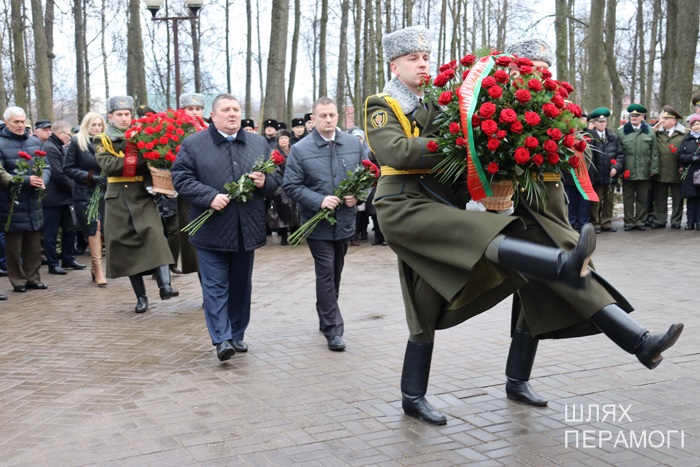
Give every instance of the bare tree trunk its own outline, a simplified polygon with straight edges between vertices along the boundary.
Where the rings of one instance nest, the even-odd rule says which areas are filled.
[[[0,111],[4,111],[8,106],[8,102],[5,83],[4,73],[4,69],[3,64],[1,59],[0,61]],[[4,23],[0,29],[0,44],[4,44],[5,34],[5,27]],[[7,16],[7,11],[2,12]]]
[[[373,17],[374,18],[373,0],[365,0],[365,17],[364,46],[365,54],[363,68],[363,95],[367,96],[376,93],[378,87],[377,82],[376,67],[378,60],[383,60],[383,57],[377,57],[376,50],[376,46]]]
[[[294,0],[294,22],[292,39],[291,58],[287,96],[286,121],[290,121],[293,117],[294,101],[293,97],[295,84],[298,48],[300,31],[301,11],[301,4],[300,0]]]
[[[499,16],[496,21],[497,25],[497,33],[496,50],[505,50],[506,42],[507,25],[508,15],[508,0],[503,0],[503,6]]]
[[[262,56],[260,30],[260,11],[259,0],[256,0],[256,19],[257,41],[257,63],[258,67],[261,105],[259,118],[263,119],[265,112],[265,101],[264,82],[264,77],[262,69]]]
[[[326,50],[327,38],[328,8],[328,0],[321,0],[321,7],[320,29],[319,44],[319,97],[324,97],[328,95],[327,82],[327,54]]]
[[[82,0],[74,0],[73,7],[74,28],[76,59],[76,73],[77,95],[77,102],[78,120],[81,121],[83,117],[89,110],[89,102],[87,96],[86,88],[85,84],[86,72],[85,50],[87,47],[86,43],[85,28],[83,13],[83,4]]]
[[[26,69],[24,38],[23,39],[24,22],[22,14],[22,0],[11,0],[11,9],[12,39],[14,52],[13,61],[14,89],[16,106],[23,108],[29,115],[28,102],[29,78]]]
[[[361,74],[362,37],[362,7],[361,0],[354,0],[355,5],[353,22],[354,26],[355,55],[354,60],[354,84],[353,101],[355,112],[355,125],[364,128],[364,104],[362,91]]]
[[[246,0],[246,23],[247,27],[246,46],[246,72],[245,95],[245,114],[246,118],[251,118],[251,102],[252,80],[252,9],[251,0]],[[229,94],[231,91],[231,85],[230,64],[227,73]],[[227,57],[230,52],[227,48]]]
[[[613,122],[620,120],[624,95],[624,90],[617,69],[617,65],[615,53],[616,17],[617,0],[607,0],[605,24],[605,41],[606,65],[612,85],[612,110]]]
[[[247,47],[246,70],[246,91],[244,109],[244,114],[248,119],[250,107],[250,70],[251,52],[250,48],[251,40],[251,21],[250,0],[246,0],[247,35],[246,37]],[[225,10],[225,36],[224,40],[225,46],[227,93],[231,94],[232,90],[231,83],[232,79],[231,72],[231,59],[230,36],[230,0],[225,0],[224,6]]]
[[[383,33],[382,32],[382,23],[381,0],[376,0],[375,11],[375,45],[377,52],[377,58],[376,62],[377,72],[376,82],[379,83],[383,82],[387,77],[384,73],[384,66],[382,42]]]
[[[637,86],[632,86],[639,89],[640,101],[651,109],[653,106],[651,102],[646,102],[642,100],[642,96],[646,87],[645,72],[646,68],[645,55],[646,50],[644,38],[645,34],[643,8],[643,0],[638,0],[637,5],[637,11],[636,20],[638,40],[638,60],[634,61],[635,74],[639,76]]]
[[[41,0],[31,0],[31,5],[33,22],[33,26],[35,65],[34,69],[35,77],[35,88],[37,100],[37,114],[39,118],[53,119],[53,103],[50,68],[47,51],[47,44],[44,26],[42,6]]]
[[[692,92],[692,82],[699,26],[700,2],[681,2],[677,0],[667,0],[666,45],[662,58],[661,76],[659,97],[660,105],[670,105],[684,113],[688,111]]]
[[[646,75],[647,75],[646,87],[643,91],[641,98],[643,102],[647,102],[651,107],[655,105],[653,97],[654,73],[657,48],[660,42],[660,37],[661,5],[661,0],[653,0],[652,26],[651,31],[649,59],[647,65]]]
[[[54,33],[55,11],[55,0],[46,0],[44,19],[44,26],[47,48],[47,54],[49,66],[49,74],[52,86],[53,84],[53,60],[56,56],[53,52],[54,46]]]
[[[91,95],[91,71],[89,65],[89,52],[87,44],[86,32],[84,27],[84,31],[83,35],[86,45],[83,50],[84,75],[85,91],[85,96],[87,104],[87,110],[90,111]],[[83,24],[85,26],[87,23],[87,10],[84,0],[82,3],[82,12]]]
[[[569,49],[567,55],[568,59],[569,81],[575,84],[577,73],[576,36],[575,38],[576,23],[574,20],[574,10],[575,0],[568,0],[567,8],[568,14],[567,28],[568,34],[568,43]],[[581,97],[579,93],[579,104]],[[573,95],[571,99],[573,100]]]
[[[595,108],[603,106],[608,107],[611,105],[611,86],[607,71],[605,64],[606,60],[605,48],[604,31],[605,0],[591,0],[590,19],[588,29],[588,35],[586,41],[588,60],[587,74],[585,78],[586,86],[584,87],[585,91],[583,102],[583,107],[589,111]],[[596,21],[594,18],[600,18]]]
[[[267,76],[264,109],[265,108],[265,116],[272,116],[276,119],[281,119],[286,108],[285,101],[285,78],[288,24],[288,17],[289,13],[287,0],[273,0],[271,12],[271,28],[267,67]]]
[[[447,0],[442,0],[440,25],[438,33],[438,49],[437,62],[439,66],[446,61],[445,57],[446,41],[446,27],[447,5]]]
[[[569,81],[568,58],[568,54],[567,15],[568,11],[567,6],[567,0],[556,0],[555,5],[555,39],[556,47],[555,51],[556,59],[556,73],[559,80]]]
[[[347,36],[349,9],[349,0],[342,0],[341,5],[341,18],[340,39],[338,64],[339,62],[336,92],[336,101],[338,106],[339,116],[338,122],[341,129],[347,129],[346,114],[346,80],[348,53],[347,40]]]
[[[135,105],[148,104],[148,99],[145,76],[145,61],[140,16],[140,4],[139,0],[129,0],[129,11],[127,27],[128,31],[127,54],[127,94],[134,98]]]
[[[202,79],[200,59],[200,46],[201,42],[200,37],[200,29],[199,25],[200,23],[196,18],[190,20],[192,40],[192,52],[195,92],[200,94],[202,91]]]
[[[101,7],[101,49],[103,64],[103,69],[105,88],[105,94],[106,98],[110,98],[109,78],[108,65],[107,67],[108,60],[108,56],[105,42],[106,28],[106,4],[107,0],[102,0]]]

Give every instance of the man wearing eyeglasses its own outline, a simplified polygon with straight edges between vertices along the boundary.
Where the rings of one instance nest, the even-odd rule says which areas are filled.
[[[67,274],[67,269],[83,270],[86,266],[76,262],[75,253],[75,230],[70,207],[73,203],[73,183],[63,170],[66,146],[71,141],[70,126],[66,121],[56,121],[51,128],[51,133],[44,145],[47,163],[51,166],[51,177],[46,186],[46,197],[43,202],[44,226],[43,244],[50,274],[63,275]],[[62,231],[62,237],[61,241],[62,249],[61,258],[63,262],[60,266],[56,250],[59,227]]]

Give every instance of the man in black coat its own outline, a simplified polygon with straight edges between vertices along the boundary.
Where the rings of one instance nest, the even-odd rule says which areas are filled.
[[[10,107],[2,114],[6,125],[0,128],[0,163],[8,174],[17,176],[18,163],[21,159],[20,152],[29,157],[28,164],[30,168],[27,173],[23,174],[21,184],[17,187],[13,181],[2,183],[0,190],[0,227],[6,230],[5,237],[8,276],[15,292],[24,292],[28,289],[48,289],[47,285],[42,283],[39,271],[41,266],[41,237],[42,221],[39,192],[43,190],[51,175],[50,167],[43,168],[40,178],[37,174],[36,164],[39,157],[37,151],[42,151],[42,143],[38,138],[31,136],[30,130],[25,127],[26,117],[25,111],[18,107]],[[12,205],[13,193],[13,186],[17,191],[16,203]]]
[[[249,173],[260,156],[269,157],[270,150],[264,137],[241,130],[241,110],[239,101],[231,94],[220,94],[212,103],[211,126],[185,139],[172,170],[174,185],[178,192],[190,205],[190,218],[195,218],[210,208],[216,211],[189,240],[197,249],[204,301],[205,317],[212,342],[216,347],[218,358],[222,361],[230,359],[236,353],[249,350],[243,339],[250,317],[254,250],[266,244],[266,217],[264,197],[272,195],[281,182],[281,174],[277,171],[268,175],[261,172],[253,172],[248,175],[256,187],[252,199],[244,203],[232,202],[224,185],[237,180],[244,174]]]
[[[75,257],[75,228],[71,211],[73,202],[73,182],[64,172],[63,167],[67,145],[71,140],[70,125],[64,121],[58,121],[53,123],[50,136],[44,144],[47,161],[51,168],[52,175],[46,186],[46,196],[43,202],[44,228],[43,244],[50,274],[65,275],[67,268],[79,270],[85,269],[86,265],[78,264]],[[62,265],[60,265],[56,250],[59,227],[62,231],[61,248]]]
[[[607,108],[601,107],[593,110],[587,118],[593,127],[585,130],[589,137],[588,144],[591,148],[592,154],[592,161],[589,171],[591,181],[600,201],[591,203],[591,219],[597,233],[604,232],[617,232],[616,228],[612,227],[612,220],[614,200],[614,191],[618,177],[624,166],[624,152],[620,141],[616,133],[607,129],[607,118],[612,112]]]

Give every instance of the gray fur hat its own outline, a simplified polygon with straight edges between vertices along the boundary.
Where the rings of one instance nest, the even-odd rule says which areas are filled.
[[[107,113],[110,114],[117,110],[127,110],[134,111],[134,99],[130,96],[115,96],[109,98],[107,102]]]
[[[195,93],[187,93],[181,95],[179,99],[179,108],[184,109],[182,108],[193,107],[198,106],[204,108],[206,103],[206,99],[203,94]]]
[[[531,60],[538,60],[546,62],[550,67],[553,62],[553,53],[547,42],[541,39],[528,39],[512,44],[507,47],[506,53],[521,57],[527,58]]]
[[[390,62],[399,57],[409,54],[419,52],[430,53],[432,39],[430,31],[426,28],[422,26],[413,26],[404,29],[398,30],[384,36],[382,40],[384,56],[386,61]]]

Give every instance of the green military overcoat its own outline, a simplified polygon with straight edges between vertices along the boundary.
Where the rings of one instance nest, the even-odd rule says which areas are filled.
[[[629,170],[629,177],[624,177],[632,181],[647,180],[659,172],[659,164],[658,145],[656,139],[655,133],[649,125],[643,122],[639,131],[634,131],[632,125],[628,122],[618,130],[618,135],[621,141],[625,155],[623,171]]]
[[[681,125],[677,125],[672,136],[669,137],[668,132],[662,128],[656,131],[656,137],[658,145],[659,163],[659,171],[653,180],[664,183],[675,183],[680,184],[680,164],[676,152],[681,147],[681,143],[688,131]]]
[[[104,145],[100,136],[96,137],[96,159],[107,176],[112,178],[108,183],[105,195],[105,215],[104,230],[107,262],[106,273],[108,279],[149,273],[159,266],[173,264],[173,258],[167,243],[158,208],[152,195],[145,189],[152,182],[146,161],[141,154],[137,157],[136,176],[143,177],[143,181],[115,182],[113,177],[123,177],[124,159],[123,155],[126,150],[126,141],[122,132],[111,125],[103,136],[111,140],[113,151]]]
[[[389,245],[398,256],[408,327],[412,335],[421,333],[421,311],[416,305],[416,276],[422,279],[445,300],[435,330],[453,326],[490,308],[507,297],[526,282],[522,276],[503,269],[485,259],[484,254],[489,243],[499,234],[522,230],[523,224],[517,218],[490,213],[464,210],[466,199],[459,194],[465,192],[465,184],[460,182],[459,186],[440,183],[435,176],[425,173],[439,161],[439,156],[430,153],[426,146],[436,128],[433,123],[439,110],[431,104],[421,105],[405,116],[412,133],[409,138],[401,125],[396,112],[381,94],[367,98],[365,110],[365,121],[367,141],[382,167],[374,201],[382,231]]]

